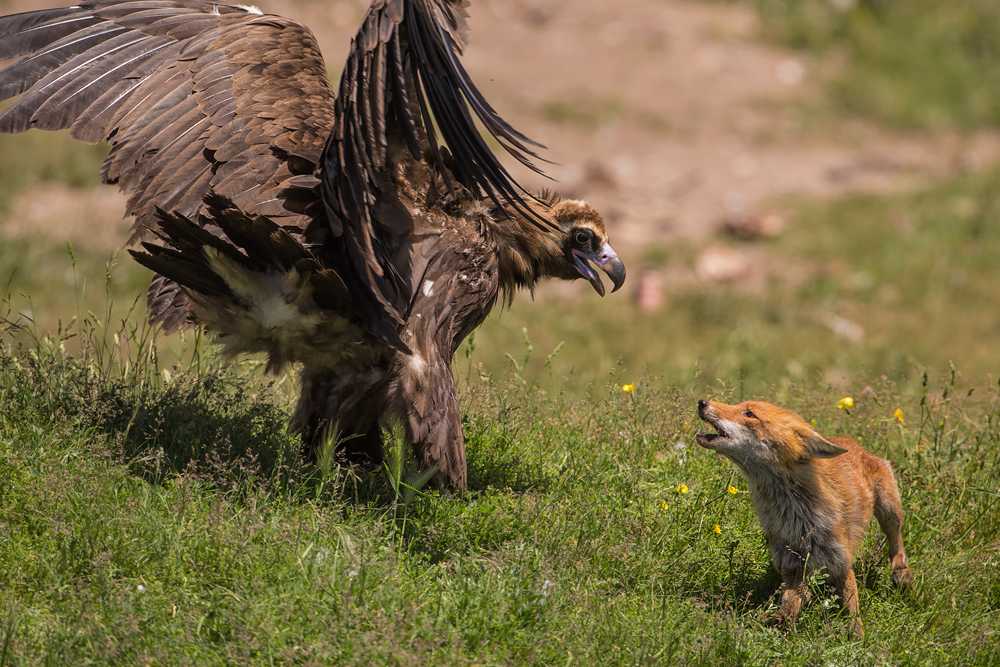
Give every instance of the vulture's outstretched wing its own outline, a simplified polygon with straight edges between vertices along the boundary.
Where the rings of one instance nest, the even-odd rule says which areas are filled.
[[[207,209],[202,199],[212,191],[227,198],[250,216],[267,215],[281,225],[304,230],[317,214],[323,217],[315,171],[334,119],[334,96],[320,52],[310,31],[296,22],[250,9],[199,0],[90,0],[73,7],[0,17],[0,61],[19,58],[0,73],[0,100],[22,95],[0,115],[0,133],[13,133],[35,128],[53,130],[69,128],[73,138],[93,144],[106,139],[112,148],[101,173],[105,182],[118,184],[128,197],[126,213],[135,216],[132,242],[144,239],[158,226],[156,207],[198,221]],[[187,298],[174,283],[158,278],[150,288],[150,319],[169,332],[187,324]]]
[[[551,231],[553,222],[537,214],[522,196],[522,191],[480,134],[470,109],[498,143],[523,164],[539,172],[529,158],[538,158],[530,146],[540,146],[514,129],[499,116],[479,92],[457,58],[465,46],[467,29],[463,0],[375,0],[354,40],[342,76],[336,104],[336,126],[323,155],[324,185],[330,212],[348,228],[348,245],[357,264],[365,268],[366,278],[381,306],[401,322],[403,306],[410,300],[406,284],[392,275],[392,257],[399,237],[410,232],[413,222],[406,213],[392,211],[397,201],[394,185],[386,180],[391,142],[404,143],[414,157],[428,161],[442,178],[444,187],[453,195],[456,181],[474,198],[489,198],[498,211],[508,206],[535,224]]]
[[[266,215],[282,225],[302,230],[326,228],[343,238],[359,280],[354,292],[372,305],[358,305],[378,337],[390,343],[412,297],[412,284],[399,274],[397,253],[402,239],[414,232],[411,212],[400,210],[395,185],[389,182],[389,150],[394,141],[434,168],[448,193],[461,186],[473,198],[489,198],[497,211],[511,210],[551,232],[551,221],[536,213],[479,132],[472,113],[506,150],[532,169],[532,142],[502,120],[472,83],[457,57],[466,42],[464,0],[374,0],[353,43],[335,100],[319,50],[310,31],[298,23],[251,8],[194,0],[89,0],[73,7],[0,17],[0,60],[20,58],[0,73],[0,100],[22,95],[0,117],[0,133],[70,128],[72,138],[91,143],[107,140],[112,148],[101,173],[105,182],[118,184],[128,197],[127,213],[136,217],[131,243],[144,240],[157,225],[156,207],[202,223],[209,191],[225,197],[248,216]],[[170,332],[188,323],[187,296],[171,281],[158,277],[149,291],[150,319]],[[327,211],[321,206],[317,176],[322,177]]]

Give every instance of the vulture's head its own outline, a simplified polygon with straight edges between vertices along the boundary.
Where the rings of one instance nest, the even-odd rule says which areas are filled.
[[[603,219],[595,207],[587,202],[576,200],[562,200],[552,205],[549,213],[556,224],[560,256],[551,258],[546,267],[548,275],[569,280],[585,277],[602,297],[605,293],[605,288],[594,267],[598,267],[608,275],[614,286],[612,292],[616,291],[623,285],[626,275],[625,266],[611,247]]]

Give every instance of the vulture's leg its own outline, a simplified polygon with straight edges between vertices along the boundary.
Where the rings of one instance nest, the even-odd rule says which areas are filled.
[[[343,454],[348,463],[381,465],[384,455],[382,434],[379,419],[384,406],[385,372],[372,369],[354,373],[341,374],[328,371],[305,369],[302,374],[302,390],[292,423],[300,433],[303,441],[302,456],[307,463],[317,463],[321,447],[331,441],[336,445],[336,454]]]
[[[457,392],[449,360],[436,353],[436,347],[431,345],[423,349],[427,354],[400,355],[401,367],[398,372],[394,397],[399,414],[405,415],[404,424],[408,440],[412,443],[417,460],[423,471],[437,466],[437,472],[430,482],[437,488],[463,492],[467,490],[466,460]]]

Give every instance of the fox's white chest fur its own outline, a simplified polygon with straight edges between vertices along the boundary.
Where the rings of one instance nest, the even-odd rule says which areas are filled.
[[[837,525],[834,519],[836,512],[829,511],[831,499],[822,497],[815,484],[806,479],[798,480],[794,477],[758,469],[746,475],[753,507],[771,546],[771,555],[779,572],[788,569],[807,569],[811,571],[824,567],[834,575],[842,575],[850,566],[848,555],[835,536]],[[807,465],[797,472],[806,477],[812,474]]]

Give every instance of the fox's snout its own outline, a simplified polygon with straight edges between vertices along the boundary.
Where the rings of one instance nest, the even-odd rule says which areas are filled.
[[[699,432],[696,437],[696,441],[703,447],[719,451],[719,447],[732,446],[729,433],[734,425],[727,422],[723,423],[718,412],[709,401],[700,398],[697,403],[699,418],[714,428],[718,433]]]

